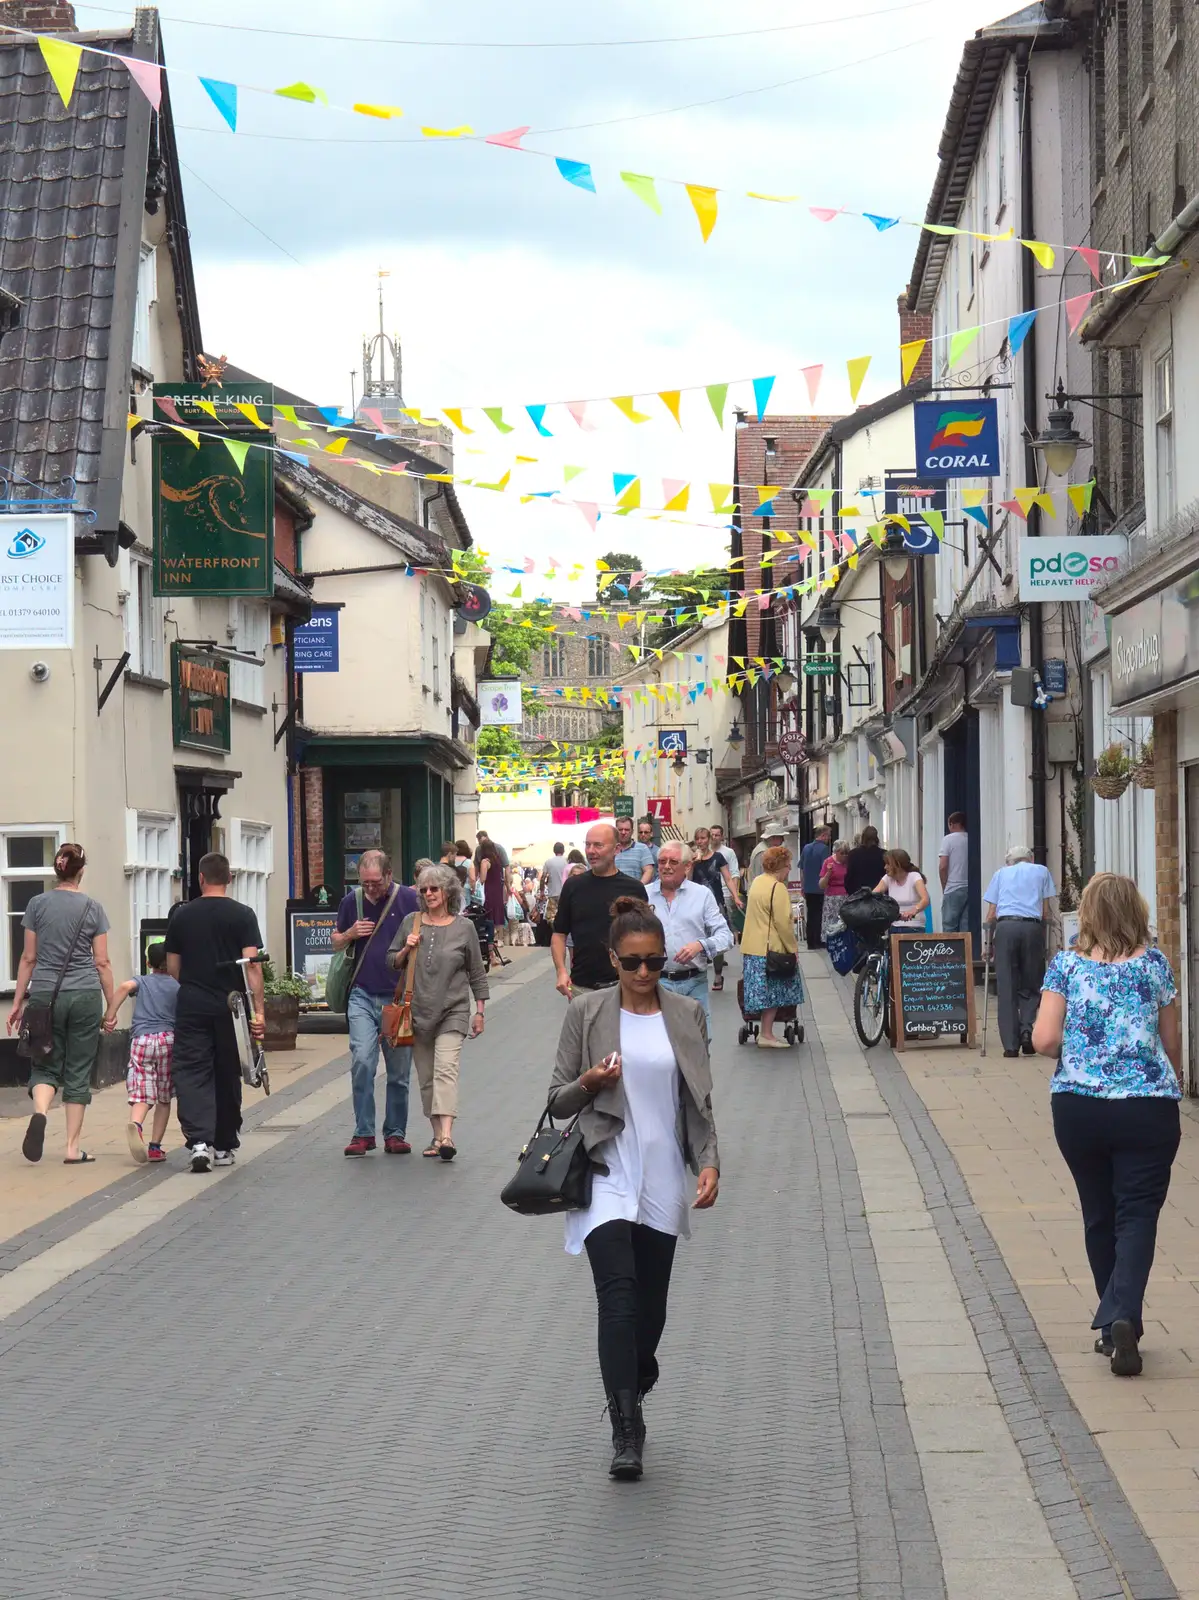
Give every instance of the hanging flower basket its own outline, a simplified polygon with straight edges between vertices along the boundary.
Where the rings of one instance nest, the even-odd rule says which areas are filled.
[[[1093,792],[1100,798],[1106,800],[1118,800],[1129,786],[1132,776],[1131,772],[1120,776],[1108,776],[1097,773],[1091,777],[1090,782]]]
[[[1096,769],[1090,780],[1093,791],[1098,797],[1107,800],[1118,800],[1126,790],[1133,778],[1135,767],[1131,757],[1122,745],[1114,742],[1101,752],[1096,761]]]
[[[1134,768],[1133,779],[1138,788],[1152,791],[1155,787],[1155,769],[1152,758],[1147,762],[1143,760]]]

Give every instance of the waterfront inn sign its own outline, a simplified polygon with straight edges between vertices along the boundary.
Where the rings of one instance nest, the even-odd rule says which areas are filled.
[[[265,422],[272,414],[273,390],[210,389],[201,391],[186,385],[157,385],[154,400],[165,400],[183,423],[200,433],[198,445],[175,433],[157,434],[152,442],[154,538],[154,590],[157,595],[199,598],[233,596],[266,598],[273,594],[274,460],[272,449],[273,436],[254,425],[252,415]]]

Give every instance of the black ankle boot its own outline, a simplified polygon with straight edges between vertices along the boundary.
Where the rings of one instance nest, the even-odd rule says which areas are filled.
[[[640,1391],[637,1396],[635,1422],[635,1441],[637,1450],[640,1455],[644,1455],[646,1439],[646,1426],[644,1412],[645,1391]]]
[[[621,1391],[608,1397],[609,1412],[611,1416],[614,1453],[609,1472],[614,1478],[632,1480],[640,1478],[643,1470],[640,1440],[638,1436],[639,1414],[638,1396],[632,1391]]]

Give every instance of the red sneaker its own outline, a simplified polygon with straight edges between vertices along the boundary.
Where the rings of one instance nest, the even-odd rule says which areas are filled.
[[[146,1158],[148,1162],[162,1162],[166,1160],[165,1153],[161,1146],[152,1143],[147,1147],[146,1154]]]
[[[391,1154],[406,1154],[411,1153],[411,1145],[406,1139],[393,1135],[384,1139],[384,1152]]]
[[[348,1157],[362,1157],[376,1149],[376,1139],[372,1136],[368,1137],[354,1136],[345,1148],[344,1155]]]

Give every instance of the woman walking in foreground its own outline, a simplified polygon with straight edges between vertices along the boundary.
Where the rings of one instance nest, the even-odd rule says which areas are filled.
[[[666,960],[663,925],[643,901],[623,896],[614,901],[610,937],[611,960],[618,973],[618,986],[582,994],[569,1005],[547,1101],[551,1116],[561,1119],[575,1116],[594,1169],[591,1205],[566,1217],[566,1251],[589,1256],[598,1300],[599,1361],[611,1418],[614,1453],[609,1475],[627,1480],[641,1477],[645,1434],[642,1401],[660,1376],[656,1353],[665,1324],[670,1280],[677,1238],[690,1236],[686,1165],[699,1177],[692,1208],[707,1209],[717,1201],[720,1164],[712,1108],[708,1036],[703,1010],[695,1000],[660,989],[658,979]]]
[[[1032,1040],[1037,1053],[1059,1057],[1052,1083],[1053,1122],[1058,1145],[1076,1183],[1083,1216],[1087,1253],[1100,1302],[1092,1326],[1100,1332],[1095,1351],[1109,1358],[1113,1375],[1136,1376],[1142,1371],[1143,1300],[1155,1251],[1157,1221],[1168,1191],[1172,1164],[1180,1142],[1179,1077],[1181,1031],[1175,982],[1167,959],[1159,950],[1149,947],[1148,908],[1132,878],[1105,872],[1092,877],[1081,897],[1077,948],[1059,953],[1048,968]]]

